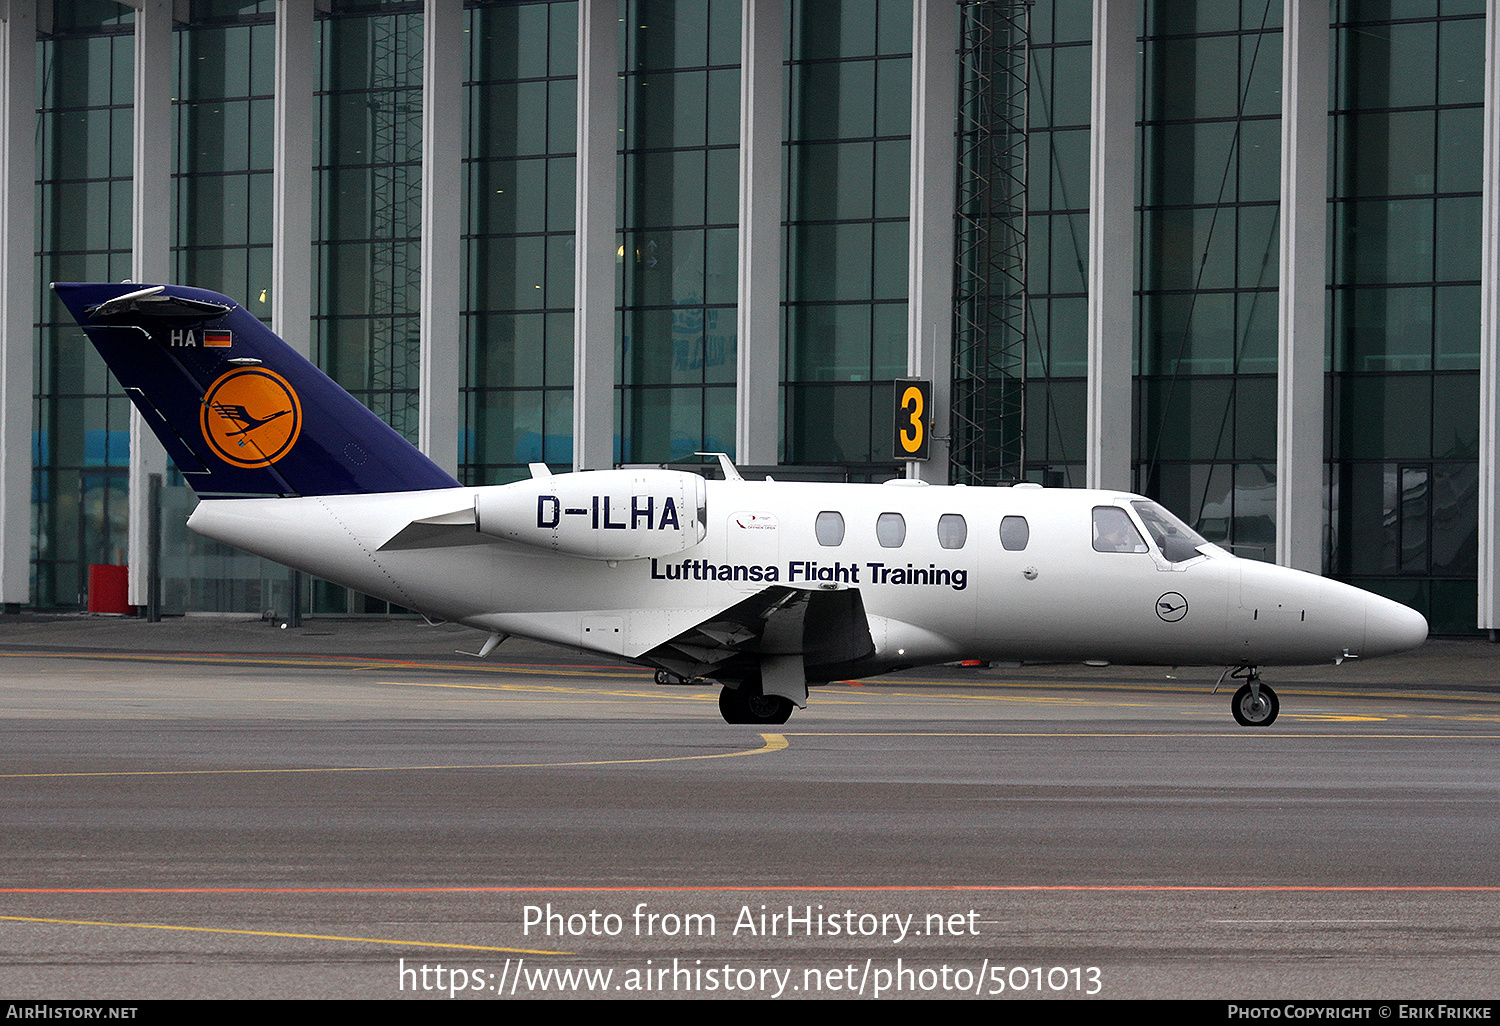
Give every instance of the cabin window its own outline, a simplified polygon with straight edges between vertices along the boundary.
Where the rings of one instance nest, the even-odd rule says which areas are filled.
[[[1020,551],[1025,550],[1029,542],[1029,525],[1027,519],[1023,516],[1007,516],[1002,519],[1000,526],[1000,538],[1004,549],[1010,551]]]
[[[900,547],[904,542],[906,531],[905,521],[901,513],[887,512],[879,515],[876,527],[877,540],[882,547]]]
[[[1143,553],[1148,551],[1146,544],[1126,512],[1122,508],[1111,506],[1102,506],[1093,508],[1093,549],[1102,552],[1120,552]]]
[[[961,515],[954,514],[941,515],[937,525],[937,535],[941,547],[945,549],[962,549],[966,543],[967,533],[966,519]]]
[[[818,514],[815,524],[815,532],[818,543],[823,546],[837,546],[842,543],[845,532],[845,524],[841,513],[832,511],[825,511]]]

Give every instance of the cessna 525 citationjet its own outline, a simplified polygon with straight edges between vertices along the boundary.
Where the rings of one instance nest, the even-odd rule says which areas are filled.
[[[668,469],[623,469],[554,475],[537,463],[529,480],[487,488],[462,486],[237,304],[214,292],[178,286],[58,283],[55,288],[201,500],[187,524],[204,535],[390,602],[489,632],[481,655],[512,634],[655,666],[659,681],[703,679],[721,683],[720,711],[729,722],[780,723],[807,701],[809,685],[959,659],[1066,660],[1165,665],[1224,665],[1243,683],[1232,698],[1233,716],[1244,726],[1268,726],[1279,713],[1276,693],[1259,679],[1258,667],[1376,656],[1416,648],[1428,634],[1423,616],[1383,597],[1314,575],[1241,558],[1205,540],[1161,506],[1136,494],[1032,486],[988,487],[749,482],[723,457],[724,481]]]

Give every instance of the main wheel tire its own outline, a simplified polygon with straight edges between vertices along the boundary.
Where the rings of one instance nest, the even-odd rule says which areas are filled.
[[[745,718],[741,722],[757,724],[785,724],[788,720],[795,705],[789,699],[778,695],[747,695],[744,699]]]
[[[725,722],[735,724],[782,724],[788,721],[795,704],[781,696],[750,693],[748,684],[743,684],[738,688],[722,687],[719,696],[719,709]]]
[[[720,691],[718,701],[719,710],[723,719],[727,723],[735,724],[745,722],[740,700],[739,689],[723,686]]]
[[[1254,696],[1250,683],[1246,683],[1237,690],[1231,702],[1231,709],[1236,722],[1242,726],[1251,727],[1267,727],[1274,723],[1279,713],[1279,699],[1274,690],[1264,683],[1259,684],[1259,700]]]

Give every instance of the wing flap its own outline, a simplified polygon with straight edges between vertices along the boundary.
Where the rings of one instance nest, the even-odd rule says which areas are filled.
[[[734,683],[756,674],[769,660],[781,665],[791,656],[800,662],[805,679],[820,682],[853,672],[854,666],[874,656],[875,648],[858,588],[827,591],[770,586],[643,653],[640,657],[686,678],[705,677]]]

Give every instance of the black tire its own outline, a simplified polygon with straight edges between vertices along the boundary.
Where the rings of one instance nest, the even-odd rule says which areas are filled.
[[[771,725],[787,723],[795,704],[782,696],[755,694],[749,692],[747,683],[738,688],[722,687],[719,696],[719,710],[726,723]]]
[[[1246,683],[1237,690],[1231,701],[1231,711],[1238,725],[1249,727],[1268,727],[1274,723],[1279,713],[1279,699],[1274,690],[1264,683],[1259,684],[1259,702],[1254,698],[1250,684]]]
[[[777,695],[746,695],[743,701],[745,717],[741,722],[756,724],[783,724],[787,722],[794,707],[793,703],[787,698]]]
[[[723,686],[720,691],[718,700],[719,710],[725,722],[733,724],[745,722],[740,707],[741,703],[738,689]]]

